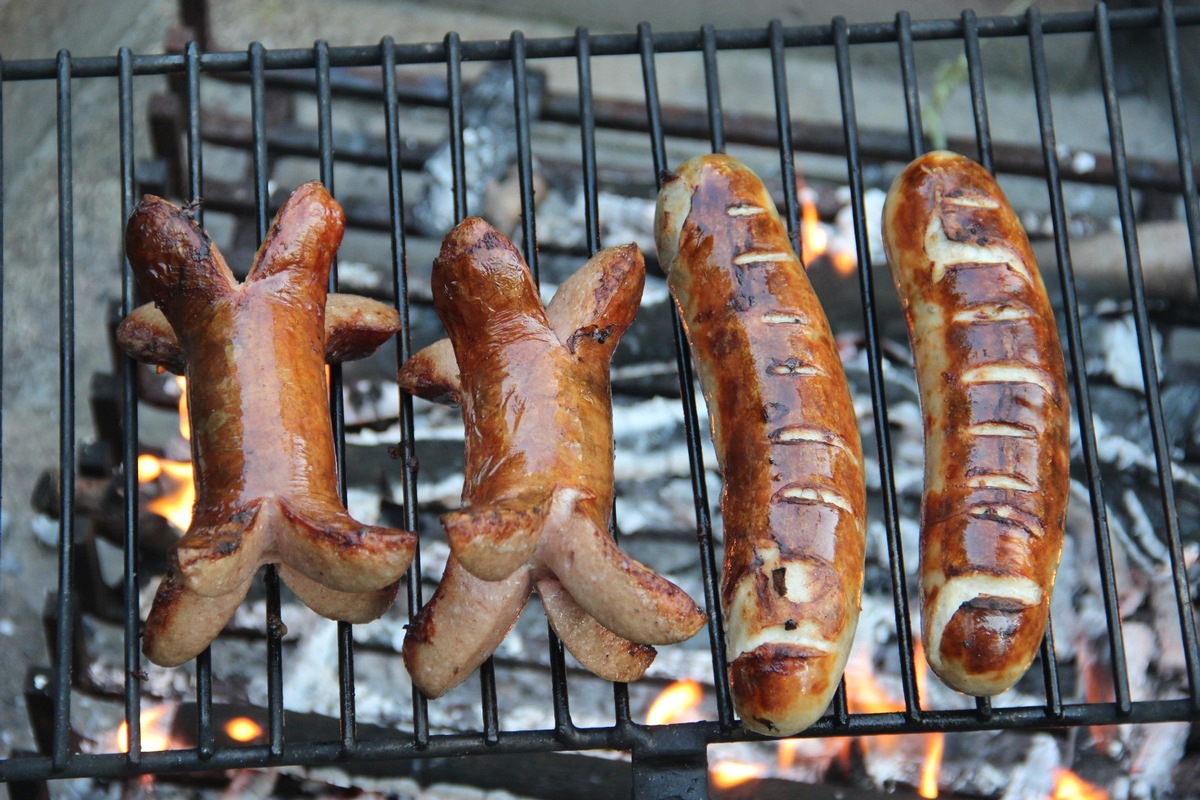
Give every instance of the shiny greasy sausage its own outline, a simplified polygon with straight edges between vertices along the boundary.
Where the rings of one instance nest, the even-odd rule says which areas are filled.
[[[414,555],[415,539],[410,532],[365,525],[351,518],[339,498],[325,375],[327,283],[330,265],[345,230],[342,210],[320,183],[310,182],[293,191],[277,215],[245,281],[237,282],[214,243],[188,210],[147,195],[131,215],[126,232],[127,254],[141,290],[155,301],[162,319],[142,309],[125,320],[123,343],[147,343],[160,331],[153,357],[185,368],[197,494],[192,523],[174,550],[171,569],[148,620],[147,656],[160,664],[189,659],[228,618],[260,565],[275,562],[297,596],[318,611],[350,622],[378,617],[396,596],[396,584]],[[337,314],[340,331],[333,338],[339,358],[365,354],[389,335],[380,331],[381,308],[363,298]],[[370,328],[364,339],[350,332]]]
[[[807,727],[825,711],[839,683],[850,650],[860,607],[864,557],[865,493],[860,438],[848,387],[831,331],[768,192],[754,173],[733,158],[716,154],[687,160],[663,186],[658,198],[657,249],[686,331],[710,415],[714,442],[724,482],[721,504],[726,548],[721,590],[734,702],[746,728],[773,735],[791,735]]]
[[[651,645],[678,642],[697,633],[706,615],[681,589],[619,550],[609,531],[614,492],[610,372],[611,355],[636,313],[644,281],[643,257],[634,245],[604,249],[560,286],[550,304],[544,308],[526,264],[510,241],[480,218],[468,218],[447,235],[433,270],[434,303],[450,337],[411,356],[398,374],[401,387],[426,398],[461,402],[465,429],[466,469],[462,508],[444,515],[443,522],[452,551],[441,585],[409,629],[403,652],[415,685],[433,697],[466,678],[497,646],[536,586],[553,628],[584,666],[603,677],[626,681],[639,678],[655,655]]]
[[[929,665],[948,686],[972,695],[991,696],[1008,689],[1029,668],[1043,638],[1062,541],[1068,491],[1069,411],[1063,357],[1050,304],[1027,239],[999,186],[981,166],[952,152],[931,152],[912,162],[894,181],[885,204],[883,230],[888,259],[910,330],[924,421],[926,470],[921,524],[920,569],[923,637]]]

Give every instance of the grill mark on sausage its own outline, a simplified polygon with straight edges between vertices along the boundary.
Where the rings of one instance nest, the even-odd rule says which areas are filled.
[[[973,488],[987,488],[1026,492],[1034,492],[1034,486],[1026,480],[1015,476],[996,473],[985,473],[968,478],[962,485]]]
[[[807,364],[796,358],[791,358],[781,361],[775,360],[767,367],[767,374],[781,376],[820,376],[825,374],[823,370],[811,364]]]
[[[1005,421],[994,421],[971,424],[965,431],[968,435],[977,436],[993,436],[1015,438],[1032,439],[1036,438],[1036,432],[1028,426],[1018,424]]]
[[[767,313],[762,316],[762,322],[768,325],[803,325],[808,323],[808,318],[797,312],[772,311]]]
[[[953,240],[946,234],[940,215],[934,213],[927,227],[924,241],[926,252],[932,263],[932,282],[937,283],[944,279],[950,270],[1005,266],[1029,284],[1034,283],[1027,266],[1019,255],[1003,244],[983,245],[971,242]]]
[[[770,442],[780,444],[788,444],[812,442],[819,443],[841,450],[855,458],[853,451],[844,438],[831,431],[817,427],[800,425],[793,425],[779,428],[773,431],[768,436]]]
[[[790,260],[794,257],[789,253],[784,251],[770,250],[749,250],[738,255],[733,258],[733,264],[740,266],[744,266],[759,263],[768,263],[785,262]]]
[[[996,303],[986,303],[956,311],[951,318],[952,322],[970,324],[1025,321],[1032,317],[1030,310],[1022,307]]]
[[[962,382],[969,385],[974,384],[1029,384],[1038,386],[1051,397],[1055,396],[1054,388],[1043,372],[1034,367],[1019,363],[1001,362],[969,368],[962,373]]]
[[[738,204],[727,207],[726,214],[731,217],[755,216],[764,213],[765,209],[759,206],[748,204]]]
[[[996,209],[1000,207],[999,203],[993,199],[985,197],[984,196],[947,196],[942,199],[945,204],[963,207],[973,208]]]
[[[792,484],[784,487],[776,493],[775,499],[780,502],[823,505],[836,508],[849,514],[854,513],[850,502],[844,495],[826,488],[807,485]]]
[[[1042,538],[1045,534],[1045,527],[1036,516],[1010,504],[997,503],[999,504],[983,504],[970,507],[967,512],[970,516],[980,519],[1003,523],[1023,529],[1036,538]]]

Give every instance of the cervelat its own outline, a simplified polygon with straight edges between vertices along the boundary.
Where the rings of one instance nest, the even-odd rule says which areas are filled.
[[[555,631],[580,662],[601,676],[628,681],[640,676],[655,654],[648,645],[681,641],[701,628],[706,616],[682,590],[620,551],[608,531],[613,499],[613,442],[609,375],[612,352],[635,315],[644,280],[643,258],[634,245],[604,249],[561,285],[548,307],[544,307],[524,261],[509,240],[481,219],[468,218],[447,235],[432,275],[435,305],[450,337],[413,355],[399,373],[400,386],[426,398],[461,402],[466,432],[466,470],[462,508],[442,517],[453,552],[439,588],[408,629],[403,653],[414,682],[427,696],[437,696],[465,678],[497,647],[536,585]]]
[[[1063,356],[1046,291],[1026,237],[999,186],[982,166],[949,152],[931,152],[912,162],[893,182],[884,207],[883,228],[887,256],[909,325],[924,420],[926,465],[920,541],[922,632],[929,664],[947,685],[971,695],[990,696],[1008,689],[1027,670],[1043,638],[1061,546],[1069,484],[1068,409]]]
[[[179,663],[196,654],[234,609],[260,564],[279,563],[281,576],[303,602],[334,618],[360,621],[382,613],[396,594],[396,584],[412,558],[416,539],[408,532],[361,524],[350,517],[337,494],[336,468],[324,368],[327,348],[325,314],[329,268],[345,227],[341,208],[318,182],[300,186],[280,209],[245,281],[238,284],[215,245],[189,212],[155,196],[146,196],[131,215],[126,232],[127,254],[141,290],[154,300],[174,337],[158,350],[164,362],[181,363],[186,373],[196,491],[192,524],[176,547],[171,570],[149,615],[145,648],[151,661]],[[378,304],[350,299],[337,316],[341,331],[332,340],[340,359],[366,353],[380,342]],[[127,320],[122,340],[144,344],[158,322],[148,311],[138,311]],[[202,598],[217,598],[198,624]],[[374,331],[360,339],[347,331],[360,328]]]
[[[715,154],[687,160],[663,185],[659,193],[656,229],[658,255],[683,321],[709,410],[715,447],[724,482],[721,504],[724,522],[725,556],[721,590],[734,703],[745,727],[770,735],[791,735],[807,727],[825,711],[839,683],[850,649],[859,614],[864,562],[865,492],[860,440],[848,386],[831,331],[768,192],[755,174],[733,158]]]

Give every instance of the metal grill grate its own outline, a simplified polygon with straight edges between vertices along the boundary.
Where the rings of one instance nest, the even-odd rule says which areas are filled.
[[[254,211],[260,239],[268,226],[269,143],[264,98],[270,82],[300,81],[317,97],[319,178],[333,191],[335,174],[330,98],[341,93],[380,102],[386,125],[386,152],[360,156],[386,168],[395,297],[408,298],[402,170],[401,102],[447,105],[457,219],[466,215],[462,64],[469,62],[511,62],[524,242],[537,242],[526,69],[531,59],[567,58],[577,63],[578,106],[547,104],[541,118],[577,127],[580,137],[589,254],[599,249],[596,130],[603,127],[640,129],[648,133],[647,171],[667,170],[666,136],[706,138],[714,151],[736,142],[778,148],[786,218],[796,248],[801,249],[793,148],[845,157],[856,238],[860,286],[905,708],[893,713],[850,714],[843,685],[829,714],[804,735],[815,736],[1034,728],[1200,719],[1200,662],[1131,199],[1136,187],[1163,188],[1184,197],[1194,270],[1200,282],[1200,241],[1196,181],[1184,106],[1178,27],[1200,25],[1200,8],[1175,9],[1172,0],[1161,0],[1159,7],[1095,12],[979,19],[969,10],[959,19],[915,23],[903,12],[892,23],[784,28],[655,33],[642,24],[635,34],[528,39],[518,32],[506,41],[463,41],[453,32],[439,45],[397,45],[388,37],[379,46],[270,50],[254,43],[246,52],[202,52],[194,42],[182,54],[76,58],[63,51],[54,59],[0,62],[0,89],[14,81],[54,81],[57,91],[61,532],[74,530],[77,451],[72,162],[72,84],[79,80],[115,81],[118,91],[122,221],[135,204],[133,92],[138,77],[165,74],[181,78],[186,88],[186,187],[193,200],[205,195],[200,100],[201,74],[245,76],[251,92]],[[1090,494],[1107,620],[1115,699],[1112,703],[1071,703],[1063,698],[1050,632],[1041,651],[1046,702],[1032,707],[994,708],[982,699],[973,710],[925,708],[919,701],[899,522],[877,312],[864,209],[864,160],[906,160],[925,151],[914,55],[918,42],[960,40],[966,56],[976,137],[961,147],[991,170],[1044,176],[1049,194],[1083,467],[1082,480]],[[737,726],[727,686],[723,647],[711,646],[717,720],[646,727],[632,720],[627,687],[614,685],[615,724],[583,729],[572,722],[563,647],[551,637],[554,727],[542,730],[502,730],[491,661],[482,670],[482,727],[476,734],[431,734],[424,700],[416,698],[413,729],[360,739],[356,726],[354,652],[350,625],[339,623],[340,735],[335,741],[293,742],[285,735],[279,583],[268,567],[268,736],[263,745],[217,746],[212,715],[212,662],[207,652],[197,659],[198,744],[194,749],[144,753],[139,717],[141,711],[136,476],[125,471],[125,714],[129,728],[129,753],[77,754],[70,749],[74,627],[78,612],[72,536],[60,533],[53,679],[54,725],[51,754],[11,757],[0,763],[0,781],[205,771],[243,767],[611,748],[633,753],[636,793],[649,797],[665,784],[703,792],[706,745],[755,739]],[[1132,701],[1084,355],[1085,351],[1066,225],[1063,180],[1097,181],[1116,188],[1150,430],[1191,692],[1177,701]],[[1127,157],[1114,77],[1113,31],[1152,29],[1161,37],[1178,153],[1177,176]],[[1112,156],[1085,176],[1059,161],[1045,53],[1049,37],[1076,33],[1095,35]],[[1040,132],[1040,163],[992,145],[979,42],[990,37],[1026,40]],[[864,44],[896,45],[907,115],[907,142],[859,134],[850,50]],[[723,642],[712,531],[692,370],[679,320],[674,327],[710,642]],[[840,141],[794,120],[788,101],[787,49],[833,48],[843,124]],[[723,116],[717,71],[719,53],[747,48],[769,51],[776,129],[765,131]],[[703,58],[707,107],[704,115],[666,114],[658,93],[657,55],[697,51]],[[638,56],[644,81],[644,120],[633,120],[612,103],[593,99],[592,61],[607,56]],[[407,528],[418,527],[412,404],[402,398],[400,463]],[[395,82],[398,68],[444,63],[446,90],[407,98]],[[124,464],[137,462],[138,420],[134,370],[124,370]],[[345,458],[339,369],[332,376],[340,464]],[[337,67],[378,68],[381,81],[370,87],[337,71]],[[400,360],[410,355],[407,302],[401,302]],[[408,577],[410,607],[420,607],[419,556]],[[123,313],[134,306],[134,285],[127,268],[122,274]],[[525,248],[536,277],[537,248]]]

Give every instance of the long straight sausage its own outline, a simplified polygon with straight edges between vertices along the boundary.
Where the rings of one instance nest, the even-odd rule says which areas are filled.
[[[1043,638],[1062,541],[1069,482],[1069,414],[1063,357],[1050,304],[1028,241],[999,186],[980,165],[950,152],[931,152],[912,162],[894,181],[885,204],[883,226],[886,251],[910,331],[924,421],[926,466],[920,541],[922,632],[929,665],[949,687],[972,695],[991,696],[1008,689],[1027,671]]]
[[[860,438],[846,379],[829,326],[768,192],[753,171],[731,158],[715,154],[686,161],[659,191],[656,231],[659,258],[684,323],[709,411],[715,447],[724,482],[721,504],[724,523],[725,555],[721,589],[734,702],[745,727],[770,735],[792,735],[809,726],[826,710],[843,673],[859,615],[864,561],[865,493]]]

